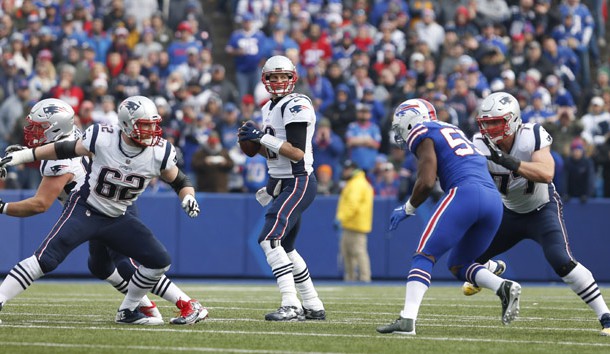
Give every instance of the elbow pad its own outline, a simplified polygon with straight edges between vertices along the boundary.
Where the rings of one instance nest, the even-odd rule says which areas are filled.
[[[73,158],[78,156],[75,151],[75,149],[77,141],[72,141],[57,142],[54,144],[56,156],[57,155],[58,160]]]
[[[173,190],[178,194],[180,190],[186,187],[193,187],[193,186],[189,178],[180,170],[179,171],[177,177],[170,183],[169,183]]]

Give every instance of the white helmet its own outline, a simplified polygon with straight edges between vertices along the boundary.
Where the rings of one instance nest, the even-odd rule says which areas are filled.
[[[54,98],[49,98],[41,101],[34,105],[26,119],[26,124],[23,129],[24,131],[24,138],[25,144],[29,147],[36,147],[41,145],[59,140],[72,134],[74,130],[74,117],[75,113],[72,107],[64,101]]]
[[[119,124],[122,131],[133,140],[140,145],[145,146],[152,146],[157,144],[162,135],[162,131],[160,124],[162,119],[157,110],[156,106],[149,98],[142,96],[131,96],[121,102],[118,108],[118,114]],[[147,129],[141,126],[143,124],[154,124],[154,126]]]
[[[427,121],[436,121],[437,119],[436,111],[433,105],[429,102],[423,99],[410,99],[401,103],[396,109],[393,116],[392,129],[394,131],[395,135],[394,139],[403,149],[410,132],[416,124]]]
[[[294,65],[290,59],[284,56],[278,55],[270,58],[266,61],[262,69],[262,73],[261,80],[264,85],[266,90],[271,94],[277,96],[284,96],[290,94],[294,90],[296,82],[299,79]],[[289,80],[284,82],[273,82],[269,80],[271,73],[283,73],[289,75]]]
[[[486,136],[495,143],[497,143],[516,132],[522,122],[520,107],[517,99],[510,94],[505,92],[498,92],[488,95],[481,103],[476,118],[479,129],[482,135]]]

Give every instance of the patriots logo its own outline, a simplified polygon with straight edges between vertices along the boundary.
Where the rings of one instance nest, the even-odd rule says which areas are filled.
[[[289,110],[291,113],[295,115],[305,109],[308,109],[308,107],[304,105],[294,105],[296,106],[292,106]]]
[[[63,169],[68,167],[68,165],[55,165],[50,168],[50,169],[53,173],[53,174],[57,175]]]
[[[60,112],[67,112],[67,110],[63,107],[62,107],[55,105],[48,105],[50,106],[43,107],[43,111],[47,118],[49,118],[53,115]]]
[[[135,111],[139,109],[141,105],[136,102],[130,100],[126,102],[122,105],[130,112],[128,113],[133,114]]]

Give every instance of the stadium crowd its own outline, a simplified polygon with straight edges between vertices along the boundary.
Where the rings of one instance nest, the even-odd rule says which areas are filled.
[[[196,181],[199,192],[253,192],[267,183],[264,157],[247,158],[238,148],[236,132],[244,120],[260,121],[260,108],[269,98],[260,80],[260,66],[270,55],[286,55],[296,64],[300,78],[296,91],[312,98],[318,121],[314,143],[314,159],[320,194],[338,194],[343,161],[350,159],[365,171],[377,195],[405,200],[415,179],[415,159],[395,145],[389,129],[394,107],[408,98],[423,97],[435,105],[439,119],[459,126],[470,137],[478,130],[474,118],[479,101],[494,91],[506,91],[518,98],[524,122],[539,122],[553,135],[553,154],[557,168],[555,184],[566,198],[610,197],[610,62],[605,54],[607,11],[605,0],[330,0],[245,0],[217,1],[216,13],[204,13],[200,1],[186,0],[142,0],[6,0],[0,10],[0,148],[21,143],[24,119],[35,101],[50,97],[62,99],[74,108],[80,128],[95,123],[117,123],[116,104],[132,94],[151,97],[163,118],[164,136],[180,149],[180,167]],[[14,170],[1,188],[36,188],[41,178],[36,163]],[[211,37],[211,18],[228,14],[235,24],[227,44]],[[211,55],[219,46],[226,52],[222,59]],[[163,183],[155,183],[150,189],[168,189]],[[233,63],[223,62],[225,56],[233,59]]]

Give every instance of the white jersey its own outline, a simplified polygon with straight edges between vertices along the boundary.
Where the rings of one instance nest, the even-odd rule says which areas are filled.
[[[87,203],[99,212],[111,217],[117,217],[125,213],[126,209],[132,204],[145,189],[152,178],[160,176],[162,170],[174,167],[177,161],[175,147],[164,139],[160,139],[159,143],[155,146],[144,148],[129,146],[122,140],[120,127],[95,124],[88,128],[82,138],[82,143],[85,148],[94,154],[86,179],[79,192],[85,199]]]
[[[523,214],[538,209],[550,201],[549,190],[549,184],[545,183],[532,182],[524,178],[500,165],[488,160],[488,168],[499,190],[500,190],[505,207],[517,213]],[[551,145],[553,140],[551,136],[543,127],[538,124],[530,123],[524,123],[517,131],[515,135],[515,140],[510,155],[522,161],[531,162],[532,156],[534,152]],[[476,147],[480,149],[486,156],[490,155],[489,150],[483,141],[482,134],[478,133],[473,136],[473,140]]]
[[[88,157],[76,157],[71,159],[55,160],[43,160],[40,167],[40,172],[43,177],[52,177],[64,175],[70,173],[74,175],[71,182],[64,186],[63,190],[58,197],[59,202],[63,205],[67,199],[69,194],[74,190],[78,190],[83,183],[84,182],[87,170],[90,163]],[[80,131],[75,126],[73,135],[67,138],[60,140],[63,141],[69,141],[78,139],[81,135]]]
[[[313,172],[313,162],[312,141],[315,129],[316,118],[314,109],[310,99],[306,96],[298,93],[294,93],[284,97],[276,103],[269,101],[262,107],[262,132],[272,135],[282,140],[286,141],[287,139],[285,126],[291,123],[298,122],[303,122],[307,123],[306,143],[303,160],[295,163],[286,157],[267,150],[267,163],[270,176],[276,178],[291,178],[295,176],[308,175]]]

